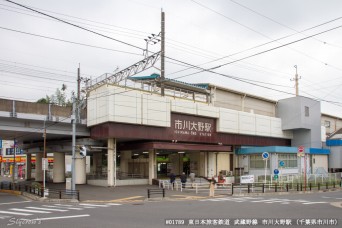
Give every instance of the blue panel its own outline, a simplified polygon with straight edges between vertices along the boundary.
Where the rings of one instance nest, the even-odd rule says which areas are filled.
[[[243,147],[236,151],[236,154],[246,155],[249,154],[262,154],[263,152],[276,153],[291,154],[295,154],[298,152],[298,148],[296,147],[275,146],[270,146],[268,147]],[[330,150],[329,149],[313,148],[305,148],[305,153],[310,154],[330,154]]]
[[[342,146],[342,139],[334,139],[330,140],[327,140],[326,143],[327,146]]]

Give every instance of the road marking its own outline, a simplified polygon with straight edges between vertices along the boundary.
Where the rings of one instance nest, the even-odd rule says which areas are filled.
[[[84,210],[82,208],[78,208],[66,207],[60,206],[46,205],[42,205],[45,207],[60,208],[68,209],[73,210]]]
[[[19,215],[28,216],[33,214],[23,213],[16,212],[12,211],[14,212],[10,211],[0,211],[0,213],[5,214]]]
[[[108,205],[104,205],[94,204],[90,204],[80,203],[82,204],[78,204],[84,206],[97,207],[108,207]]]
[[[123,204],[111,203],[107,203],[107,205],[118,206]]]
[[[302,203],[306,205],[311,204],[316,204],[327,203],[329,202],[309,202],[305,203]]]
[[[87,217],[91,215],[87,214],[84,214],[82,215],[66,216],[59,217],[55,217],[41,218],[33,219],[36,220],[40,221],[47,220],[52,220],[59,219],[74,218]]]
[[[18,201],[20,202],[17,201],[15,202],[10,202],[4,203],[0,203],[0,205],[4,205],[11,204],[22,203],[33,202],[31,201]]]
[[[39,213],[50,213],[52,212],[44,211],[34,210],[24,209],[16,208],[12,208],[8,210],[10,210],[13,211],[11,210],[16,211],[24,212]]]
[[[43,208],[37,207],[27,207],[25,208],[32,209],[45,210],[50,211],[65,212],[69,210],[61,209],[57,209],[49,208],[45,208],[41,207]]]

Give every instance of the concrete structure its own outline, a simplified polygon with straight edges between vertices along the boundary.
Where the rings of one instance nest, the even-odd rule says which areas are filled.
[[[332,172],[341,172],[342,174],[342,129],[340,129],[328,139],[326,143],[326,147],[330,149],[331,153],[329,157],[329,171]]]

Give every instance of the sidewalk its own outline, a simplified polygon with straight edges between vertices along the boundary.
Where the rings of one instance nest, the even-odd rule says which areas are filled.
[[[111,202],[142,202],[148,199],[147,193],[148,189],[159,189],[159,186],[155,185],[138,185],[128,186],[106,187],[96,186],[84,184],[85,185],[76,185],[76,190],[80,190],[80,201],[85,202],[96,202],[100,203]],[[209,197],[209,191],[201,191],[196,195],[195,189],[187,188],[183,189],[183,191],[177,190],[165,189],[165,190],[165,197],[166,198],[162,199],[162,194],[151,195],[150,201],[159,200],[184,200],[203,199]],[[65,183],[46,183],[46,188],[57,189],[65,189],[66,185]],[[12,182],[12,179],[7,177],[0,177],[0,182],[5,181]],[[35,181],[27,181],[18,179],[17,182],[26,182],[30,183]]]

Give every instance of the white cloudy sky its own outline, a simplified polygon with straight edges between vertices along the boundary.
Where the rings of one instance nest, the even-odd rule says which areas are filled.
[[[300,95],[322,100],[322,112],[342,117],[342,64],[341,60],[342,46],[342,1],[338,0],[181,0],[59,0],[15,0],[15,1],[40,11],[135,46],[145,48],[145,38],[151,34],[160,32],[160,13],[162,7],[166,15],[166,56],[181,61],[206,68],[210,68],[226,64],[214,70],[223,74],[227,77],[205,72],[186,76],[199,71],[192,69],[179,71],[188,68],[177,62],[166,60],[166,78],[176,78],[188,82],[207,82],[275,100],[293,96],[288,93],[295,93],[294,82],[289,80],[295,76],[294,64],[298,66],[298,73],[301,77],[300,82]],[[113,72],[116,68],[123,69],[143,59],[142,50],[79,29],[25,9],[4,0],[0,0],[0,81],[0,98],[34,101],[51,94],[64,83],[68,85],[70,91],[76,89],[76,74],[79,62],[81,67],[82,76],[94,78],[104,73]],[[38,37],[36,35],[100,47],[104,49],[84,46]],[[234,76],[251,83],[239,82],[226,76]],[[152,69],[138,75],[149,75],[157,70]],[[158,51],[160,45],[150,46],[150,51]],[[319,33],[323,33],[311,38],[306,37]]]

